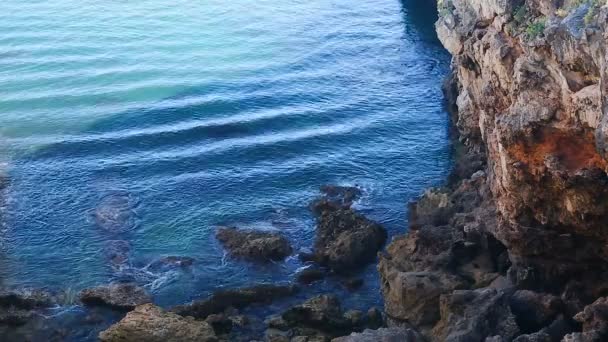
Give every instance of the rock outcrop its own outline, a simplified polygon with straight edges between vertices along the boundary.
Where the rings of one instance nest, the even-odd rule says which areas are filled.
[[[324,196],[313,201],[310,206],[311,210],[317,217],[317,225],[316,236],[313,248],[313,253],[309,255],[301,255],[302,259],[313,261],[322,266],[327,268],[336,273],[348,273],[361,267],[375,259],[377,253],[385,244],[387,237],[387,232],[381,225],[368,219],[351,208],[353,201],[361,195],[361,190],[355,187],[325,186],[320,189]]]
[[[104,342],[136,342],[140,341],[159,342],[214,342],[218,341],[213,329],[207,322],[201,321],[197,321],[190,317],[183,317],[173,313],[165,312],[161,309],[151,304],[145,304],[137,307],[129,313],[122,320],[108,329],[100,333],[99,339]]]
[[[296,287],[288,285],[265,285],[265,284],[246,288],[223,290],[216,291],[207,299],[195,301],[189,304],[174,307],[172,311],[183,316],[191,316],[200,319],[204,319],[213,314],[219,314],[230,308],[240,309],[255,304],[269,304],[275,300],[293,295],[299,290]]]
[[[283,260],[292,253],[292,248],[288,240],[279,233],[240,229],[229,227],[219,227],[216,233],[216,237],[228,251],[230,255],[247,260],[260,262],[273,261],[279,261]]]
[[[117,283],[105,286],[101,286],[83,290],[80,294],[80,299],[82,303],[91,306],[106,306],[115,309],[128,311],[136,307],[136,306],[151,302],[151,298],[145,289],[134,284],[128,283]]]
[[[390,325],[412,325],[433,341],[560,341],[588,341],[605,339],[601,298],[608,287],[608,111],[608,4],[602,0],[439,0],[439,19],[436,26],[440,40],[453,57],[453,74],[446,85],[459,145],[453,175],[445,188],[428,191],[410,210],[410,233],[391,242],[379,265]]]

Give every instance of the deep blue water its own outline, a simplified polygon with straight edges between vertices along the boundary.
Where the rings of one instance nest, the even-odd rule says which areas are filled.
[[[189,301],[220,287],[242,286],[260,282],[288,282],[303,264],[294,257],[270,266],[257,266],[227,258],[213,236],[215,227],[223,224],[281,231],[288,236],[297,251],[311,247],[315,225],[307,207],[323,184],[361,185],[365,194],[355,207],[386,226],[392,235],[406,231],[406,203],[445,178],[450,165],[447,116],[443,110],[440,84],[449,67],[449,57],[434,37],[433,14],[426,1],[392,0],[186,1],[145,1],[5,0],[0,4],[0,159],[12,180],[7,193],[5,225],[1,235],[0,276],[4,284],[76,290],[120,278],[103,255],[108,240],[125,240],[130,243],[133,268],[140,268],[163,255],[183,255],[197,259],[193,271],[146,275],[136,278],[154,294],[156,302],[166,306]],[[110,195],[130,199],[134,223],[130,231],[113,235],[96,226],[93,213]],[[367,280],[364,289],[344,298],[348,306],[363,307],[381,303],[374,264],[363,273]],[[338,285],[328,280],[309,291],[340,290]]]

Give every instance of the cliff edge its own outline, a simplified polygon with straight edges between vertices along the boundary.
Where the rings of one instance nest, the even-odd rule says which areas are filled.
[[[453,56],[453,74],[445,85],[459,139],[454,176],[447,187],[427,191],[411,209],[410,232],[390,244],[379,263],[387,314],[392,325],[415,327],[434,341],[608,341],[608,259],[608,9],[606,0],[439,0],[439,20],[436,25],[439,38]]]

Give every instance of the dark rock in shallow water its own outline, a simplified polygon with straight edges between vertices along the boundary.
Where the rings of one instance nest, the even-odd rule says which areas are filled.
[[[310,284],[314,282],[319,281],[325,278],[326,276],[326,272],[322,270],[314,268],[309,268],[301,271],[296,275],[296,279],[298,283],[305,284]]]
[[[387,232],[382,226],[349,209],[339,209],[337,210],[326,210],[319,215],[314,248],[314,260],[321,265],[326,266],[338,273],[345,273],[361,267],[375,259],[377,253],[383,246],[387,238]]]
[[[80,299],[84,304],[92,306],[105,306],[116,309],[123,310],[131,310],[137,306],[140,305],[151,302],[151,298],[146,290],[134,284],[124,283],[107,285],[83,290],[80,294]]]
[[[244,230],[228,227],[220,227],[215,234],[217,238],[232,256],[253,261],[279,261],[284,259],[292,253],[292,249],[288,240],[283,236],[277,233],[251,230]]]
[[[154,272],[160,272],[175,269],[180,269],[187,268],[193,265],[196,259],[190,257],[180,256],[167,256],[159,259],[153,262],[146,267],[147,270]]]
[[[102,342],[138,342],[142,341],[151,342],[216,342],[218,340],[211,326],[207,323],[203,321],[197,321],[191,318],[186,318],[169,312],[165,312],[159,308],[151,304],[146,304],[137,307],[126,315],[126,317],[119,322],[108,329],[100,333],[99,337]]]
[[[47,292],[35,289],[21,289],[19,290],[4,290],[0,291],[0,323],[8,325],[20,325],[24,324],[33,317],[35,311],[47,308],[54,304],[54,298]]]
[[[215,291],[212,296],[207,299],[196,301],[190,304],[177,306],[172,309],[173,312],[183,316],[191,316],[200,319],[204,319],[212,314],[218,314],[231,307],[239,309],[254,304],[268,304],[277,299],[290,296],[297,292],[297,288],[293,286],[259,285],[252,287],[237,289]]]
[[[106,242],[103,253],[113,269],[117,270],[129,264],[129,256],[131,248],[130,243],[124,240],[111,240]]]
[[[125,192],[118,192],[106,196],[102,199],[95,209],[94,214],[95,221],[98,227],[110,233],[117,234],[128,232],[136,228],[138,219],[137,217],[136,208],[138,204],[137,200],[132,194]]]

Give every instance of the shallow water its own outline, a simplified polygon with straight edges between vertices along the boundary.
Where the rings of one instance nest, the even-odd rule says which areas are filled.
[[[443,110],[440,84],[448,69],[449,57],[436,40],[432,26],[434,11],[413,0],[342,0],[236,1],[148,0],[141,1],[5,0],[0,5],[0,162],[10,165],[6,227],[0,236],[2,249],[0,268],[3,284],[78,289],[129,276],[148,286],[161,306],[189,301],[219,287],[241,286],[258,282],[288,282],[302,265],[295,257],[270,266],[254,266],[227,258],[214,238],[214,228],[221,224],[280,230],[289,237],[297,250],[311,247],[315,225],[306,207],[321,185],[330,183],[362,186],[365,194],[355,207],[385,225],[393,235],[406,230],[406,204],[427,187],[442,182],[450,164],[447,117]],[[141,271],[149,262],[166,255],[190,256],[197,259],[193,270],[154,274]],[[124,276],[110,266],[104,247],[112,240],[126,240],[130,245],[133,271]],[[373,264],[365,271],[366,288],[344,299],[352,307],[381,303]],[[117,219],[126,229],[105,229],[95,222],[100,211],[117,209],[123,210]],[[339,286],[327,280],[310,291],[333,289]]]

